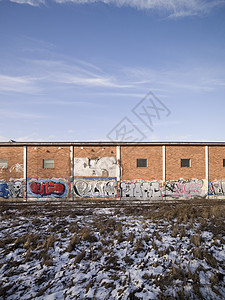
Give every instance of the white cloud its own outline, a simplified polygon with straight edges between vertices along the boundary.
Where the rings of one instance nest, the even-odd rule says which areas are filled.
[[[38,91],[38,87],[36,85],[35,81],[40,79],[23,76],[10,76],[2,74],[0,74],[0,93],[9,92],[25,93],[32,94],[37,92]]]
[[[60,4],[66,3],[85,4],[90,4],[94,3],[101,2],[105,4],[113,4],[119,7],[124,6],[134,8],[140,10],[154,10],[159,12],[163,12],[173,18],[184,17],[189,16],[200,15],[208,13],[214,8],[225,4],[225,0],[213,0],[215,1],[209,0],[52,0]],[[49,2],[46,0],[9,0],[21,4],[28,4],[33,6],[37,6],[44,3]]]
[[[139,68],[123,68],[124,75],[128,82],[132,82],[136,81],[143,82],[143,86],[149,86],[153,87],[157,90],[157,86],[162,92],[167,91],[174,89],[180,89],[184,91],[201,91],[206,92],[219,89],[217,87],[223,87],[223,83],[225,82],[225,73],[223,69],[219,67],[210,68],[207,66],[199,66],[199,67],[191,65],[190,66],[184,65],[179,68],[175,68],[166,70],[157,69]]]
[[[12,2],[19,4],[27,4],[33,6],[39,6],[40,4],[44,4],[45,2],[45,0],[9,0]]]
[[[33,68],[37,71],[38,70],[40,78],[45,82],[74,86],[85,86],[88,88],[94,87],[107,88],[131,88],[132,86],[131,84],[123,83],[119,82],[118,79],[113,76],[106,73],[96,66],[87,62],[76,60],[70,61],[70,65],[60,60],[27,60],[30,66],[36,66]]]
[[[109,77],[90,77],[78,76],[73,74],[67,73],[58,73],[56,74],[52,73],[49,78],[51,78],[52,81],[61,83],[65,84],[76,85],[80,85],[88,87],[101,87],[120,88],[128,88],[132,86],[130,85],[116,83],[114,79]]]

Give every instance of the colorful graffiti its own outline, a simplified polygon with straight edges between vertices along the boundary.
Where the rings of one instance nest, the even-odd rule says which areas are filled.
[[[68,196],[69,190],[69,186],[68,184],[69,180],[52,178],[45,179],[39,178],[41,179],[29,179],[28,184],[27,192],[29,197],[34,197],[49,198],[47,197],[53,198],[51,197],[60,198],[64,198]]]
[[[120,167],[117,163],[115,157],[103,157],[95,159],[83,158],[75,158],[74,161],[74,177],[82,176],[83,177],[115,177],[119,178],[120,174]]]
[[[116,198],[117,196],[117,179],[114,177],[107,177],[109,178],[103,177],[85,177],[81,178],[78,178],[74,179],[73,186],[73,192],[75,197],[80,198]]]
[[[26,199],[33,198],[33,199],[62,198],[66,199],[79,198],[120,198],[123,200],[151,200],[176,199],[204,198],[208,195],[215,196],[225,196],[225,181],[211,181],[207,187],[207,181],[202,179],[193,179],[187,180],[181,179],[173,181],[168,181],[164,184],[160,181],[135,180],[125,181],[125,180],[118,182],[116,177],[93,177],[75,177],[72,182],[70,177],[66,178],[28,178],[27,185],[27,194]],[[0,180],[0,198],[5,199],[25,198],[25,179],[11,179],[8,181],[4,180]]]
[[[16,179],[12,179],[9,181],[0,180],[0,198],[8,199],[11,198],[23,198],[24,196],[24,180]]]
[[[188,199],[196,197],[204,197],[206,196],[208,192],[204,180],[195,179],[187,180],[181,179],[177,181],[167,181],[165,185],[164,196],[168,197],[177,198],[183,198]]]
[[[209,195],[222,196],[224,196],[225,194],[225,181],[221,181],[223,180],[219,181],[210,181],[209,184]]]
[[[121,199],[131,199],[146,200],[150,199],[158,200],[162,199],[162,191],[161,193],[160,183],[157,181],[151,181],[153,182],[145,181],[122,181],[120,184],[121,195]]]
[[[166,198],[173,198],[177,199],[182,198],[188,199],[198,197],[206,197],[208,192],[206,184],[204,180],[194,179],[186,180],[182,179],[175,181],[167,181],[163,189],[162,183],[157,181],[150,181],[152,182],[139,180],[133,181],[121,181],[120,186],[121,199],[126,199],[149,200],[161,200]]]
[[[7,183],[5,182],[0,182],[0,197],[6,199],[8,199],[10,194],[9,192],[9,188]]]

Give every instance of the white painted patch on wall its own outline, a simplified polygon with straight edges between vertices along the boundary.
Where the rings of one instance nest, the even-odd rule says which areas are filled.
[[[14,171],[17,172],[22,172],[23,170],[23,165],[18,163],[17,163],[11,167],[9,171],[10,171],[10,173]]]
[[[74,158],[74,177],[78,176],[87,177],[117,177],[118,181],[119,180],[120,172],[120,166],[118,165],[115,157],[102,157],[100,158],[95,159],[83,158]]]

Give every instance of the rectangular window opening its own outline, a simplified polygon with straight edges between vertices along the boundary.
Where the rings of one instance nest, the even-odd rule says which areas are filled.
[[[52,159],[44,159],[43,162],[43,168],[48,169],[54,169],[54,160]]]
[[[225,167],[225,159],[223,159],[223,167]]]
[[[190,168],[191,166],[191,160],[189,159],[181,159],[181,168]]]
[[[5,159],[0,159],[0,169],[6,169],[7,167],[7,160]]]
[[[137,159],[137,168],[147,168],[147,159]]]

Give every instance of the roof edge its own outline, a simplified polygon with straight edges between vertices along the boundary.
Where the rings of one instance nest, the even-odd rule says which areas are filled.
[[[160,145],[158,146],[167,145],[182,146],[182,145],[203,146],[214,146],[212,145],[221,146],[225,146],[225,142],[180,142],[182,141],[176,142],[170,142],[166,141],[156,142],[126,142],[112,141],[108,141],[100,142],[102,141],[88,142],[34,142],[36,141],[30,142],[21,142],[12,141],[8,142],[0,142],[0,146],[141,146],[147,146]]]

